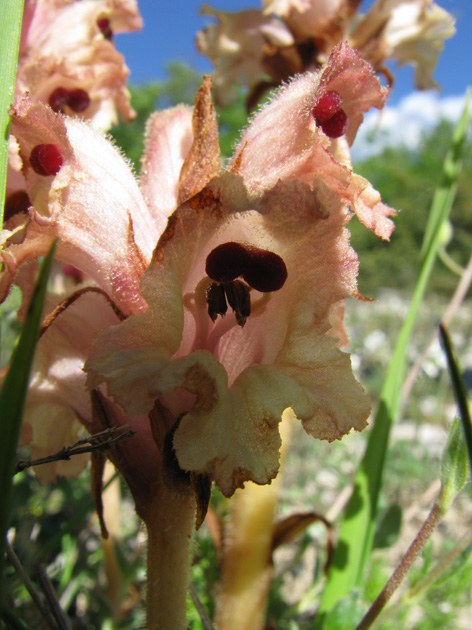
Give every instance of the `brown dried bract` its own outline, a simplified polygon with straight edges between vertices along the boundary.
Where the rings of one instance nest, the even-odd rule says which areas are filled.
[[[193,116],[193,125],[194,139],[190,150],[184,162],[180,173],[178,203],[183,203],[201,191],[211,179],[219,175],[220,171],[220,156],[216,115],[211,96],[212,84],[212,77],[205,74],[202,85],[196,95]]]

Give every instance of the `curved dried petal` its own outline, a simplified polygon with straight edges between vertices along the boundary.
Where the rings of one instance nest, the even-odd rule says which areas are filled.
[[[396,211],[382,202],[381,201],[380,193],[372,187],[368,180],[358,175],[353,174],[350,186],[345,195],[346,200],[351,204],[357,216],[362,223],[376,234],[385,240],[389,240],[395,226],[392,220],[387,217],[396,216]]]
[[[175,370],[182,361],[185,365],[184,377],[172,383],[174,387],[183,387],[197,394],[197,401],[189,412],[182,419],[174,438],[174,445],[180,466],[185,469],[207,474],[214,480],[225,496],[229,497],[248,480],[261,484],[267,483],[276,476],[278,469],[279,451],[281,442],[278,427],[283,411],[291,405],[301,417],[310,415],[311,405],[296,381],[288,378],[282,373],[268,365],[255,365],[246,370],[238,377],[229,390],[226,390],[226,373],[211,355],[200,351],[174,362]],[[210,358],[209,366],[204,362]],[[199,404],[198,395],[203,401]]]
[[[277,358],[274,366],[304,386],[306,394],[312,402],[314,410],[310,418],[302,418],[302,423],[306,431],[315,438],[331,441],[341,438],[353,429],[360,431],[365,428],[370,411],[370,404],[365,392],[353,376],[349,355],[338,349],[334,340],[327,336],[309,336],[298,330],[292,330],[283,351]]]

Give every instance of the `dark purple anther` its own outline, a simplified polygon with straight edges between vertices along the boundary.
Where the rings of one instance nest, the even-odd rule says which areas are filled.
[[[223,284],[213,283],[208,287],[206,294],[206,298],[208,309],[208,313],[212,321],[216,321],[218,315],[224,316],[227,311],[227,305],[224,288]]]
[[[270,292],[279,290],[284,284],[287,278],[287,268],[282,258],[276,254],[272,252],[255,248],[249,248],[250,261],[242,278],[253,288],[261,292]]]
[[[248,256],[248,252],[247,248],[240,244],[235,242],[229,242],[218,246],[210,252],[207,258],[205,267],[207,275],[213,280],[219,282],[229,282],[244,274]]]
[[[249,288],[246,284],[238,280],[234,280],[234,281],[223,285],[228,303],[234,312],[236,319],[238,325],[242,327],[245,325],[246,321],[250,314],[251,310],[251,306]]]
[[[67,105],[69,98],[69,93],[66,89],[62,87],[57,87],[51,94],[49,98],[48,102],[51,108],[57,113],[63,111],[64,106]]]
[[[69,92],[69,99],[67,105],[76,113],[82,113],[89,107],[90,103],[90,98],[87,92],[83,89],[77,88]]]

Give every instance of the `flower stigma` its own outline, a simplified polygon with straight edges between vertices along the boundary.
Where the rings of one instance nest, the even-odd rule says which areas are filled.
[[[314,117],[318,126],[320,126],[325,134],[331,138],[337,138],[341,136],[346,132],[347,126],[347,115],[342,108],[342,99],[338,92],[331,90],[322,94],[312,111]]]
[[[81,88],[77,88],[72,90],[68,90],[62,87],[57,87],[50,95],[48,101],[51,108],[57,113],[66,113],[63,107],[68,106],[74,113],[82,113],[90,106],[90,98],[87,92]]]
[[[102,17],[97,19],[96,23],[103,36],[105,40],[109,41],[113,41],[113,32],[111,26],[110,20],[106,17]]]
[[[63,155],[60,147],[54,144],[38,144],[31,150],[29,161],[32,168],[38,175],[45,176],[49,176],[56,175],[63,163]]]

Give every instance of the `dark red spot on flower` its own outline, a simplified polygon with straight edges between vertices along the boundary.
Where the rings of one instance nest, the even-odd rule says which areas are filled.
[[[249,261],[245,272],[243,278],[251,287],[261,292],[269,292],[279,290],[284,284],[287,278],[287,268],[282,258],[278,255],[272,252],[255,248],[249,248]]]
[[[321,126],[323,131],[328,137],[333,138],[337,138],[341,136],[346,132],[347,128],[347,116],[343,109],[340,109],[337,113],[333,115],[330,119],[322,123]]]
[[[63,265],[63,271],[64,275],[72,280],[77,284],[81,283],[83,281],[84,275],[81,270],[72,265]]]
[[[56,113],[63,111],[63,107],[68,103],[69,93],[66,89],[62,87],[57,87],[51,94],[49,98],[48,102],[50,106]]]
[[[75,113],[81,113],[85,111],[89,107],[90,103],[90,98],[87,92],[82,89],[78,88],[69,92],[69,96],[68,105]]]
[[[51,94],[48,101],[49,105],[56,113],[59,112],[63,113],[66,105],[76,113],[82,113],[90,106],[90,98],[87,92],[81,88],[77,88],[69,91],[62,87],[57,87]]]
[[[32,149],[29,160],[31,166],[38,175],[45,176],[55,175],[60,169],[63,163],[63,156],[60,146],[53,144],[39,144]]]
[[[6,221],[17,214],[22,212],[26,212],[31,205],[31,203],[26,191],[20,190],[12,193],[5,199],[4,216],[4,220]]]
[[[320,124],[328,120],[341,109],[342,99],[338,92],[331,90],[321,95],[317,103],[313,109],[313,114],[317,121]]]
[[[110,20],[106,17],[102,17],[97,19],[97,25],[106,40],[111,41],[113,37],[113,32],[111,26]]]
[[[213,280],[219,282],[229,282],[244,274],[248,256],[248,252],[247,248],[240,244],[235,242],[230,242],[218,246],[210,252],[206,260],[206,274]]]

